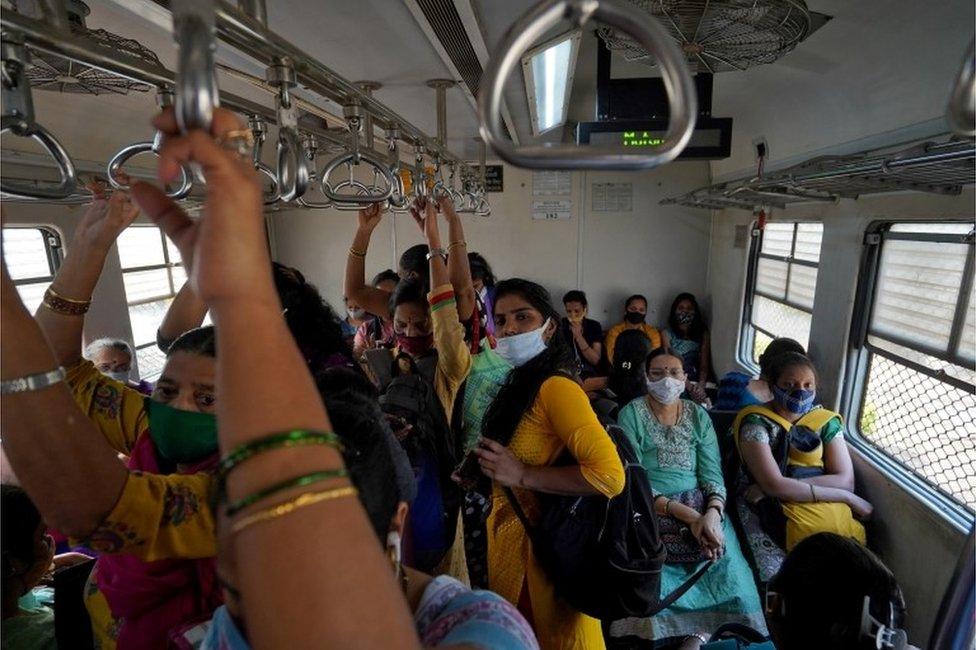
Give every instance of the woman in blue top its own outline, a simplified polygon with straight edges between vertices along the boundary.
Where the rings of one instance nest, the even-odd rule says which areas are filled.
[[[705,383],[713,379],[710,351],[710,338],[704,316],[695,296],[689,293],[680,293],[673,302],[669,314],[668,324],[662,333],[662,343],[663,347],[682,360],[682,364],[687,378],[686,383],[687,396],[699,403],[704,403],[706,399]]]
[[[688,529],[685,536],[692,551],[696,542],[700,546],[699,557],[714,562],[701,579],[669,608],[650,618],[627,618],[611,623],[611,635],[657,639],[686,636],[713,630],[723,623],[735,621],[765,632],[765,623],[758,593],[749,567],[741,551],[734,531],[724,512],[726,491],[720,465],[718,443],[710,418],[703,409],[691,401],[680,399],[686,380],[681,358],[659,349],[649,354],[646,366],[648,395],[635,399],[621,410],[617,422],[633,443],[656,496],[655,509],[659,516],[672,518]],[[688,563],[665,563],[661,577],[661,594],[670,593],[687,580],[700,565],[689,556]]]
[[[727,374],[720,380],[718,395],[715,406],[716,410],[738,411],[748,406],[767,403],[773,400],[773,396],[768,383],[768,371],[771,362],[775,357],[788,352],[793,352],[806,356],[806,351],[800,343],[790,338],[781,337],[775,339],[769,343],[758,359],[760,370],[759,378],[755,378],[748,374],[736,371]]]

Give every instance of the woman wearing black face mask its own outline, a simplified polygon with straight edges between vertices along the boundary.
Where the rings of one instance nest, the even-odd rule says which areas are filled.
[[[689,383],[703,383],[711,379],[712,369],[711,363],[709,333],[701,310],[694,295],[687,293],[681,293],[674,299],[669,313],[668,326],[662,334],[663,346],[682,359],[684,367]]]
[[[646,323],[648,301],[643,295],[636,294],[627,298],[625,302],[625,312],[623,322],[613,326],[607,334],[604,347],[607,353],[608,360],[612,365],[615,345],[617,337],[623,332],[629,330],[637,330],[642,332],[649,342],[652,350],[662,347],[662,340],[661,333],[654,327]]]

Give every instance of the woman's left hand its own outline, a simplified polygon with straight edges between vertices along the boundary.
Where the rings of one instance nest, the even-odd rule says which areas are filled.
[[[709,509],[703,517],[702,537],[701,541],[712,549],[715,553],[715,559],[719,559],[723,555],[725,543],[724,534],[721,520],[717,512],[713,509]]]
[[[510,449],[490,439],[481,439],[480,446],[475,449],[482,470],[485,475],[504,486],[509,487],[517,487],[522,486],[526,469],[525,464],[516,457]]]
[[[427,240],[428,244],[431,248],[440,248],[440,239],[437,210],[432,199],[427,197],[417,197],[414,201],[410,208],[410,212],[415,221]]]

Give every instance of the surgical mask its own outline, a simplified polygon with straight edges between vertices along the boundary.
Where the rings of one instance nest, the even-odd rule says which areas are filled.
[[[129,374],[130,374],[128,370],[122,371],[104,371],[103,374],[108,377],[116,381],[124,384],[128,384]]]
[[[790,413],[803,415],[812,410],[816,396],[816,392],[799,388],[791,390],[783,389],[777,386],[772,386],[772,391],[775,403]]]
[[[679,324],[685,326],[689,325],[693,322],[695,318],[696,312],[692,311],[676,311],[676,319]]]
[[[428,352],[433,346],[433,334],[415,336],[409,336],[398,334],[396,336],[397,346],[404,352],[412,356],[419,356]]]
[[[173,463],[186,464],[198,461],[218,451],[217,430],[217,420],[215,414],[177,409],[146,397],[146,406],[149,417],[149,430],[150,436],[160,456]]]
[[[367,311],[363,308],[358,309],[348,309],[347,312],[348,317],[354,320],[363,320],[366,316]]]
[[[625,319],[628,323],[633,324],[637,324],[644,323],[646,319],[646,314],[638,312],[627,312],[625,315]]]
[[[576,316],[567,316],[567,320],[572,323],[582,323],[585,318],[585,311],[584,313]]]
[[[500,338],[497,341],[495,352],[511,365],[517,367],[522,366],[545,350],[546,344],[542,337],[550,322],[548,318],[541,327],[535,330],[516,335]]]
[[[674,377],[666,376],[658,380],[654,381],[648,379],[646,384],[649,394],[659,402],[666,405],[675,402],[685,390],[685,382]]]

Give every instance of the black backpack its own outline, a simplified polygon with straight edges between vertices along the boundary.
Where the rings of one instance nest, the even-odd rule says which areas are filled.
[[[444,507],[443,520],[444,531],[443,550],[449,550],[454,540],[462,493],[460,489],[451,479],[451,473],[458,463],[455,444],[446,415],[434,389],[433,378],[437,362],[436,353],[415,361],[404,354],[395,358],[386,350],[389,361],[386,380],[381,386],[380,405],[385,414],[412,426],[409,433],[399,441],[414,467],[419,467],[428,459],[432,460],[437,476],[437,489]],[[432,571],[444,556],[440,554],[436,557],[415,558],[421,570]],[[401,362],[411,368],[408,374],[401,371]]]
[[[602,620],[615,620],[628,617],[648,617],[666,608],[683,595],[705,572],[712,563],[706,562],[683,584],[664,599],[660,598],[661,569],[666,559],[666,551],[659,534],[657,516],[654,511],[654,497],[646,473],[624,432],[618,426],[607,426],[607,431],[616,446],[625,470],[625,488],[620,494],[610,499],[600,495],[578,497],[538,494],[542,514],[537,525],[531,525],[511,489],[503,489],[516,514],[526,529],[536,558],[554,585],[557,594],[580,612]]]

